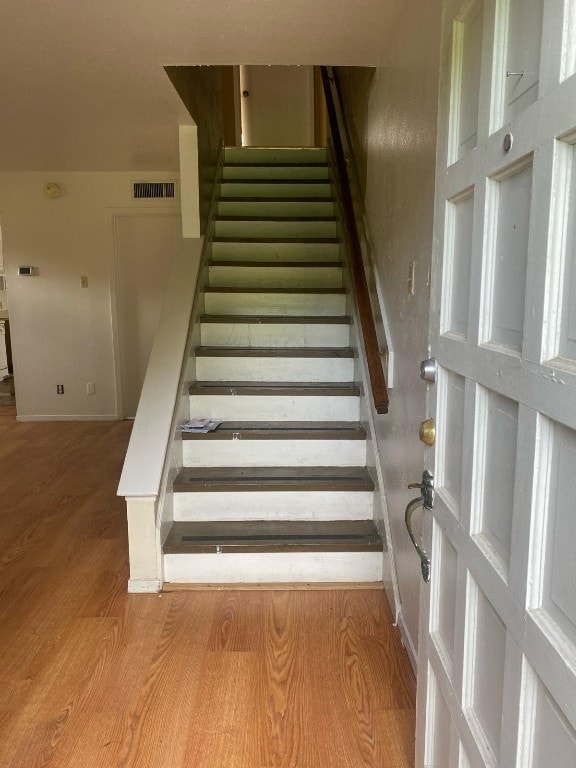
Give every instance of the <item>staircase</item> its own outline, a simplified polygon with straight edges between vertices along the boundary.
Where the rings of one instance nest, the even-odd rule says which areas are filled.
[[[223,418],[224,422],[213,434],[183,434],[184,467],[173,482],[174,522],[163,547],[164,579],[169,583],[381,582],[384,544],[373,522],[374,483],[366,467],[366,433],[359,421],[360,399],[354,353],[350,346],[351,319],[348,315],[339,230],[325,149],[227,148],[211,243],[196,357],[196,381],[190,386],[190,416]]]

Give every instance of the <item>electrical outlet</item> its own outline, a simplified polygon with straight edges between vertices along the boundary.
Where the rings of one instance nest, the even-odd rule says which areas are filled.
[[[88,277],[86,276],[81,276],[80,279],[82,288],[87,288],[88,286]]]
[[[86,393],[88,396],[95,395],[95,383],[93,382],[87,382],[86,385]]]
[[[57,394],[62,395],[64,394],[64,385],[62,384],[57,384],[56,387]]]

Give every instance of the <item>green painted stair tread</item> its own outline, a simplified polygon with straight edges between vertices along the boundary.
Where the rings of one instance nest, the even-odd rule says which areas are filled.
[[[320,467],[300,466],[298,467],[183,467],[174,480],[173,489],[175,493],[216,492],[302,492],[306,491],[339,492],[345,491],[370,492],[374,490],[374,484],[366,468],[357,466],[345,467]]]
[[[179,522],[173,523],[163,548],[165,554],[194,554],[236,552],[252,553],[277,552],[341,552],[384,551],[383,541],[373,521],[275,521],[207,522]]]
[[[343,348],[321,347],[248,347],[233,346],[229,347],[221,346],[202,346],[195,349],[196,357],[247,357],[286,358],[323,358],[330,359],[355,358],[354,350],[349,347]]]
[[[225,315],[205,314],[200,317],[200,323],[229,324],[278,324],[282,325],[287,324],[310,325],[314,324],[337,325],[350,325],[352,321],[349,316],[325,316],[315,315],[311,316],[301,315],[288,316],[268,315]]]
[[[291,397],[308,396],[319,396],[358,397],[361,389],[354,383],[343,382],[330,384],[314,382],[297,383],[289,382],[239,382],[229,381],[225,382],[197,381],[189,386],[189,395],[222,395],[245,396],[287,396]]]
[[[270,421],[228,421],[223,423],[214,431],[206,433],[182,433],[182,440],[310,440],[366,440],[366,431],[359,422],[304,422],[294,421],[290,422],[282,421],[278,422]]]
[[[281,269],[296,269],[300,270],[305,269],[341,269],[344,263],[340,261],[272,261],[268,262],[256,261],[231,261],[218,259],[209,261],[207,267],[226,268],[252,268],[260,270],[283,268]],[[213,238],[214,243],[229,239],[227,238]],[[272,241],[276,239],[259,239],[255,240],[249,240],[258,242],[267,241]],[[241,240],[238,238],[232,238],[231,241],[238,242],[243,242],[248,240]],[[312,242],[324,242],[324,240],[317,239]],[[333,239],[325,239],[331,242]],[[280,240],[280,242],[285,242],[285,240]]]

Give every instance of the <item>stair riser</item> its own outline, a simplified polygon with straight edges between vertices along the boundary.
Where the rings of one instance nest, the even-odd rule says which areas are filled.
[[[254,554],[208,554],[192,555],[188,554],[164,555],[164,580],[173,583],[262,583],[375,582],[383,581],[383,552],[320,552],[308,553],[296,552],[278,554],[274,553]]]
[[[283,202],[268,201],[264,202],[252,201],[235,202],[231,201],[219,201],[217,205],[217,214],[225,216],[275,216],[313,218],[319,216],[336,216],[336,206],[330,202],[297,201]]]
[[[223,179],[289,179],[298,180],[307,179],[330,180],[330,170],[329,166],[317,167],[319,166],[279,166],[259,164],[259,165],[223,166]]]
[[[245,395],[200,395],[192,394],[190,398],[190,413],[192,417],[202,417],[217,418],[230,421],[359,421],[359,397],[349,396],[266,396],[262,397]]]
[[[284,222],[262,221],[215,221],[215,237],[262,238],[337,238],[337,227],[336,222],[316,221]]]
[[[207,292],[205,296],[205,310],[207,314],[222,314],[284,316],[289,315],[344,316],[346,311],[346,296],[342,294],[257,293],[229,293]]]
[[[349,520],[362,520],[373,519],[374,492],[350,491],[299,491],[288,492],[276,491],[266,491],[220,492],[174,493],[174,521],[195,521],[296,520],[308,521]]]
[[[327,162],[327,152],[325,148],[284,148],[252,147],[227,147],[225,150],[224,161],[231,163],[265,163],[269,164],[280,163],[323,163]]]
[[[256,183],[237,183],[233,181],[221,183],[220,194],[220,200],[229,197],[245,197],[252,198],[256,197],[277,198],[307,198],[311,197],[326,198],[332,198],[333,194],[331,184],[321,182],[304,184],[295,182],[281,183],[268,183],[264,182]]]
[[[236,381],[243,382],[350,382],[354,380],[354,358],[321,358],[241,357],[207,357],[201,356],[196,358],[196,373],[198,380],[214,382]]]
[[[240,439],[216,440],[212,439],[204,440],[183,440],[183,458],[185,467],[212,467],[311,466],[366,466],[366,442],[362,440],[260,440]]]
[[[309,324],[289,323],[284,325],[273,323],[201,323],[201,345],[206,346],[237,346],[257,348],[266,347],[348,347],[350,338],[350,326],[346,324],[327,324],[313,323]]]
[[[322,261],[340,261],[341,257],[338,244],[328,243],[263,243],[251,242],[247,243],[237,242],[213,242],[211,248],[211,255],[213,260],[238,261],[266,261],[270,262],[285,261],[305,261],[309,262]]]
[[[269,268],[263,265],[256,267],[230,266],[209,266],[209,287],[269,288],[293,289],[304,288],[338,289],[342,287],[342,268],[335,266],[311,267],[277,267]]]

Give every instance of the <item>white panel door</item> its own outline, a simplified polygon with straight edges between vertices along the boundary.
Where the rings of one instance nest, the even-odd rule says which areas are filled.
[[[427,468],[434,474],[435,498],[424,539],[431,554],[431,582],[422,586],[416,764],[421,768],[576,768],[576,258],[576,0],[447,0],[444,10],[430,338],[431,354],[439,363],[437,383],[429,385],[429,415],[436,419],[437,441],[427,452]]]
[[[314,74],[312,66],[268,66],[242,65],[240,69],[242,144],[246,146],[314,146]]]

